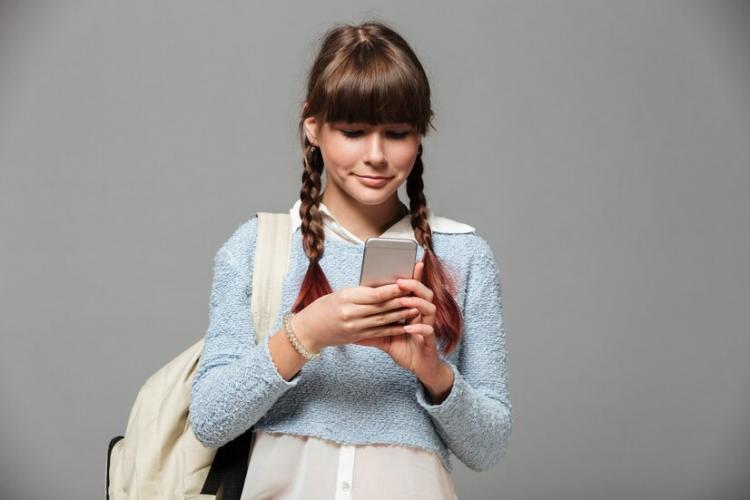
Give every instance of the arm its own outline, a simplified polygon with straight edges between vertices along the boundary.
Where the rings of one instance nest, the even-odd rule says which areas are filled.
[[[432,404],[428,391],[423,384],[417,384],[417,400],[432,418],[441,437],[456,456],[472,470],[481,471],[496,465],[503,456],[510,436],[512,425],[511,404],[507,387],[507,371],[504,324],[502,318],[501,279],[491,248],[485,240],[476,235],[478,239],[475,252],[466,278],[467,282],[464,310],[464,336],[462,349],[458,357],[457,366],[445,359],[445,362],[453,373],[453,384],[447,396],[438,404]]]
[[[234,233],[219,249],[214,258],[214,271],[209,303],[209,324],[197,370],[192,386],[189,415],[193,433],[205,447],[217,448],[242,434],[263,416],[283,393],[296,385],[299,379],[296,375],[289,381],[284,378],[274,364],[269,342],[273,337],[267,336],[256,346],[254,325],[251,317],[250,306],[257,223],[256,217],[238,228]],[[250,251],[249,258],[235,258],[235,256]],[[290,366],[288,373],[295,373],[300,369]]]

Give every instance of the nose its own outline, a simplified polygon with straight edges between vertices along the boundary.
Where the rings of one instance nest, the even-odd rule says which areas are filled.
[[[377,167],[383,166],[386,162],[383,137],[379,131],[372,131],[368,136],[366,149],[365,162]]]

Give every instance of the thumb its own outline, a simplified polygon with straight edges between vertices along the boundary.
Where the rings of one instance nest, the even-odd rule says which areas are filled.
[[[415,264],[415,266],[414,279],[418,281],[422,281],[423,270],[424,268],[424,261],[420,261]]]

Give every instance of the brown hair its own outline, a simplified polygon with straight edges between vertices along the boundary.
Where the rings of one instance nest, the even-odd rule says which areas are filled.
[[[300,197],[301,232],[304,249],[310,263],[291,311],[297,312],[318,298],[333,291],[319,263],[324,251],[324,230],[319,205],[322,197],[321,182],[324,166],[321,151],[309,142],[303,128],[306,117],[315,116],[319,123],[338,121],[368,123],[410,123],[423,137],[431,125],[433,114],[430,102],[430,87],[424,70],[412,49],[400,35],[380,21],[369,21],[358,25],[338,24],[324,34],[320,49],[308,75],[306,98],[307,105],[302,109],[299,125],[304,167]],[[417,241],[424,249],[422,282],[434,292],[433,303],[436,307],[434,330],[444,352],[451,352],[457,346],[462,328],[461,311],[453,296],[456,290],[453,280],[433,251],[423,180],[422,145],[407,180],[406,190],[410,199],[410,220]]]

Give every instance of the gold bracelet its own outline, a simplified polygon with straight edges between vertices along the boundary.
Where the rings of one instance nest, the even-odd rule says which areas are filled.
[[[294,333],[291,324],[291,318],[293,314],[292,312],[287,312],[283,317],[283,323],[285,328],[285,332],[288,339],[295,349],[302,355],[309,360],[317,359],[320,355],[320,352],[316,353],[312,353],[305,348],[301,343]]]

